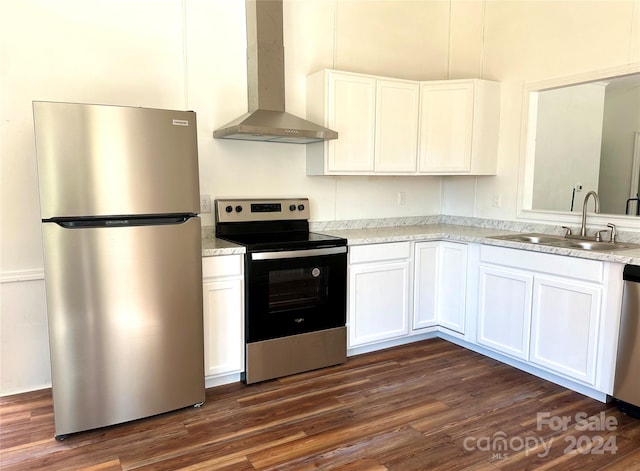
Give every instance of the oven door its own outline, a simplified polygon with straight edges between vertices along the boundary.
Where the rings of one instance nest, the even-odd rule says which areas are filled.
[[[347,246],[284,251],[249,253],[247,264],[246,315],[246,335],[248,343],[344,326],[346,322],[346,292]]]

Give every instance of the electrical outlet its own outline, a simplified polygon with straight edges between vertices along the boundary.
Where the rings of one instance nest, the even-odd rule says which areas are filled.
[[[406,205],[406,192],[398,192],[397,197],[397,201],[398,205]]]
[[[206,194],[208,195],[200,195],[200,213],[211,213],[211,202],[210,195]]]
[[[500,208],[501,206],[501,194],[498,193],[494,193],[493,196],[493,207]]]

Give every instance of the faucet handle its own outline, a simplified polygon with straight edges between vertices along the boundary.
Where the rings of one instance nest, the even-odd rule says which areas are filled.
[[[607,228],[596,232],[595,236],[595,240],[596,242],[600,242],[602,241],[602,237],[601,234],[604,233],[608,232]]]
[[[572,229],[566,226],[561,226],[563,230],[564,228],[565,230],[564,238],[569,237],[572,235]]]
[[[609,223],[608,222],[607,227],[611,229],[610,242],[614,243],[616,242],[617,234],[617,230],[615,224],[611,223]]]

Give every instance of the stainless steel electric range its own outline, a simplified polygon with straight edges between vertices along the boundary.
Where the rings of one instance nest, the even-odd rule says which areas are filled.
[[[346,362],[346,297],[347,239],[309,232],[309,201],[305,198],[285,198],[281,199],[215,199],[216,237],[246,246],[245,269],[245,336],[246,344],[244,381],[248,384]]]

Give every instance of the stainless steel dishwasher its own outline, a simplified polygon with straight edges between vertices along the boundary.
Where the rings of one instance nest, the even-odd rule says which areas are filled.
[[[618,405],[621,410],[632,416],[640,418],[640,266],[626,265],[623,274],[624,283],[622,309],[619,336],[617,360],[614,385],[614,396],[618,401]]]

